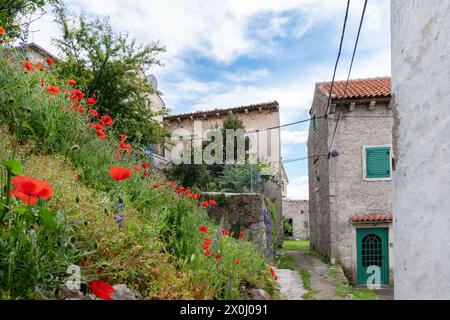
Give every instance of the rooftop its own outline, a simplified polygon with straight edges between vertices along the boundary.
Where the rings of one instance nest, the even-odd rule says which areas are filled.
[[[378,78],[355,79],[349,80],[347,90],[345,90],[346,81],[335,81],[333,85],[332,98],[334,100],[350,99],[363,98],[372,98],[391,97],[391,77],[376,77]],[[316,84],[321,90],[324,94],[328,95],[330,91],[331,82],[324,82]]]
[[[391,214],[387,214],[385,215],[368,215],[352,216],[350,219],[352,223],[388,223],[392,222],[393,218]]]
[[[255,104],[237,107],[215,109],[204,111],[198,111],[189,113],[185,113],[173,115],[164,116],[164,120],[171,120],[184,119],[194,117],[199,117],[215,115],[225,115],[229,112],[237,113],[241,112],[245,112],[245,113],[253,111],[278,111],[279,105],[277,101]]]
[[[39,53],[43,56],[45,57],[49,57],[56,61],[59,61],[59,58],[48,51],[42,47],[37,44],[33,42],[28,44],[24,47],[27,47]]]

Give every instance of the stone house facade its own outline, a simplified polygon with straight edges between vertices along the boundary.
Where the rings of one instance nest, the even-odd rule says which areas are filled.
[[[309,205],[308,200],[299,200],[293,199],[283,198],[282,202],[283,210],[283,217],[292,227],[292,234],[288,234],[284,233],[284,238],[290,240],[309,240]]]
[[[328,113],[327,108],[330,83],[317,83],[310,113],[312,118],[308,138],[309,206],[310,240],[313,249],[341,264],[355,284],[365,285],[371,275],[377,276],[376,284],[388,285],[393,283],[393,263],[392,249],[393,243],[392,220],[392,172],[394,161],[392,146],[393,113],[391,105],[391,88],[390,77],[350,80],[346,89],[344,81],[334,82]],[[374,271],[373,266],[380,268]]]
[[[281,245],[283,240],[282,223],[282,198],[283,188],[287,183],[287,178],[281,162],[280,141],[280,131],[279,127],[280,123],[279,106],[278,102],[273,102],[256,104],[244,106],[187,113],[165,116],[164,120],[169,131],[174,132],[182,129],[188,134],[183,134],[184,140],[188,146],[201,146],[202,140],[206,138],[208,131],[217,127],[221,127],[228,113],[230,112],[236,115],[242,122],[245,129],[245,135],[250,138],[250,152],[254,154],[258,160],[271,164],[268,171],[272,177],[271,181],[266,182],[264,194],[275,204],[277,215],[275,223],[277,230],[276,244]],[[171,163],[171,151],[167,147],[163,154],[167,164]]]

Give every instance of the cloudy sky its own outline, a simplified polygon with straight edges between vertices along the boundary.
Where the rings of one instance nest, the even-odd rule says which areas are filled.
[[[128,32],[142,44],[158,40],[167,47],[167,52],[161,57],[165,65],[151,70],[157,77],[166,105],[175,113],[204,109],[230,107],[276,100],[280,103],[281,124],[307,118],[315,82],[330,81],[337,52],[346,4],[344,0],[117,0],[64,0],[71,10],[84,13],[89,16],[109,16],[116,32]],[[352,74],[352,78],[390,75],[389,0],[369,0],[364,24]],[[351,0],[349,17],[337,79],[345,79],[364,0]],[[305,156],[308,123],[289,127],[282,131],[282,157],[286,160]],[[307,161],[286,163],[285,167],[289,177],[288,196],[303,199],[308,197]],[[33,33],[32,40],[58,55],[50,39],[59,35],[50,13],[33,24],[31,29],[37,31]]]

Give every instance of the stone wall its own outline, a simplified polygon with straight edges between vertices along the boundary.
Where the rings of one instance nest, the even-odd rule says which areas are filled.
[[[293,231],[292,237],[285,234],[285,239],[304,240],[309,240],[309,205],[308,200],[296,200],[292,199],[284,198],[282,202],[283,208],[283,218],[292,219]]]
[[[396,273],[395,299],[450,299],[450,158],[450,49],[448,34],[450,27],[450,2],[434,0],[391,1],[392,59],[392,87],[395,99],[395,136],[398,160],[394,176],[394,230],[396,241],[394,248],[394,262]]]
[[[392,146],[393,111],[389,98],[377,98],[374,107],[369,108],[370,99],[354,100],[354,108],[350,110],[348,102],[332,106],[327,119],[318,119],[316,130],[311,123],[308,141],[309,201],[309,216],[311,248],[339,263],[354,276],[356,275],[355,228],[349,221],[352,216],[359,215],[380,215],[392,213],[392,180],[364,180],[364,148],[370,146]],[[317,88],[311,110],[311,115],[323,116],[326,112],[327,96]],[[335,127],[339,109],[341,118],[334,138],[332,151],[336,151],[337,156],[332,156],[328,159],[327,155]],[[393,279],[392,259],[390,259],[390,279]],[[393,244],[393,237],[390,236],[389,242]],[[393,250],[388,250],[391,257]]]
[[[373,110],[368,110],[368,103],[356,103],[354,111],[350,112],[347,105],[343,106],[341,117],[350,116],[340,120],[337,129],[332,149],[337,151],[339,156],[329,158],[330,207],[331,227],[331,258],[335,258],[339,262],[347,269],[356,271],[356,262],[353,258],[352,248],[355,241],[353,226],[349,222],[350,217],[358,215],[384,215],[392,213],[392,180],[365,180],[363,165],[365,156],[364,151],[364,146],[392,146],[392,131],[393,125],[392,110],[388,101],[384,102],[378,101]],[[337,112],[329,118],[337,117]],[[335,121],[330,121],[334,127]],[[362,116],[372,116],[367,118]]]
[[[307,145],[308,147],[308,166],[309,188],[309,214],[310,236],[310,245],[312,249],[324,255],[331,256],[331,244],[330,207],[329,184],[329,177],[328,158],[319,155],[326,155],[328,151],[328,133],[332,130],[331,126],[333,122],[321,118],[317,120],[317,127],[314,131],[312,123],[310,123],[309,133]],[[322,117],[326,112],[327,98],[316,86],[313,103],[311,109],[311,117],[315,114]]]
[[[269,199],[262,194],[252,193],[225,193],[207,192],[202,194],[216,199],[218,205],[208,207],[208,213],[215,221],[227,229],[231,229],[236,235],[242,230],[248,239],[255,243],[257,247],[269,257],[273,259],[274,247],[275,226],[270,209]]]

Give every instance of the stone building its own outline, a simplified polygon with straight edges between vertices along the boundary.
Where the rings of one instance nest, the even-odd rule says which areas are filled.
[[[309,240],[309,205],[308,200],[297,200],[293,199],[283,198],[282,202],[283,210],[283,215],[284,223],[287,223],[292,226],[292,233],[288,234],[284,231],[284,238],[291,240]]]
[[[370,276],[380,276],[379,281],[381,285],[393,284],[392,249],[393,244],[392,219],[392,172],[394,161],[392,146],[393,112],[391,106],[391,86],[390,77],[350,80],[345,91],[345,81],[335,81],[328,112],[327,111],[330,83],[317,83],[310,113],[312,118],[308,136],[309,207],[310,242],[313,249],[339,263],[344,267],[347,275],[358,285],[365,285]],[[376,271],[372,266],[380,267]]]
[[[34,64],[40,61],[41,62],[45,62],[48,57],[52,59],[53,59],[54,62],[58,62],[59,58],[34,42],[32,42],[23,47],[17,48],[23,50],[25,56],[28,60]]]
[[[265,182],[265,194],[275,205],[277,213],[276,221],[277,235],[276,243],[281,245],[283,240],[282,223],[282,199],[283,185],[286,185],[287,178],[281,163],[280,142],[280,129],[277,127],[280,125],[279,106],[278,102],[273,102],[256,104],[231,108],[217,109],[165,116],[164,119],[167,124],[169,131],[174,132],[184,131],[183,140],[185,147],[197,147],[201,146],[202,141],[207,138],[207,133],[216,127],[221,127],[228,113],[230,112],[236,115],[242,122],[245,129],[245,135],[250,138],[250,152],[256,156],[256,159],[271,164],[266,170],[272,177],[272,181]],[[167,164],[172,161],[171,150],[165,149],[164,154]],[[178,142],[177,137],[173,140]]]
[[[391,1],[392,65],[392,84],[395,120],[394,131],[394,145],[398,159],[394,174],[394,210],[395,214],[394,229],[396,242],[394,249],[394,264],[396,272],[396,282],[394,291],[396,299],[450,299],[450,111],[450,48],[448,38],[450,27],[450,2],[437,0]]]

